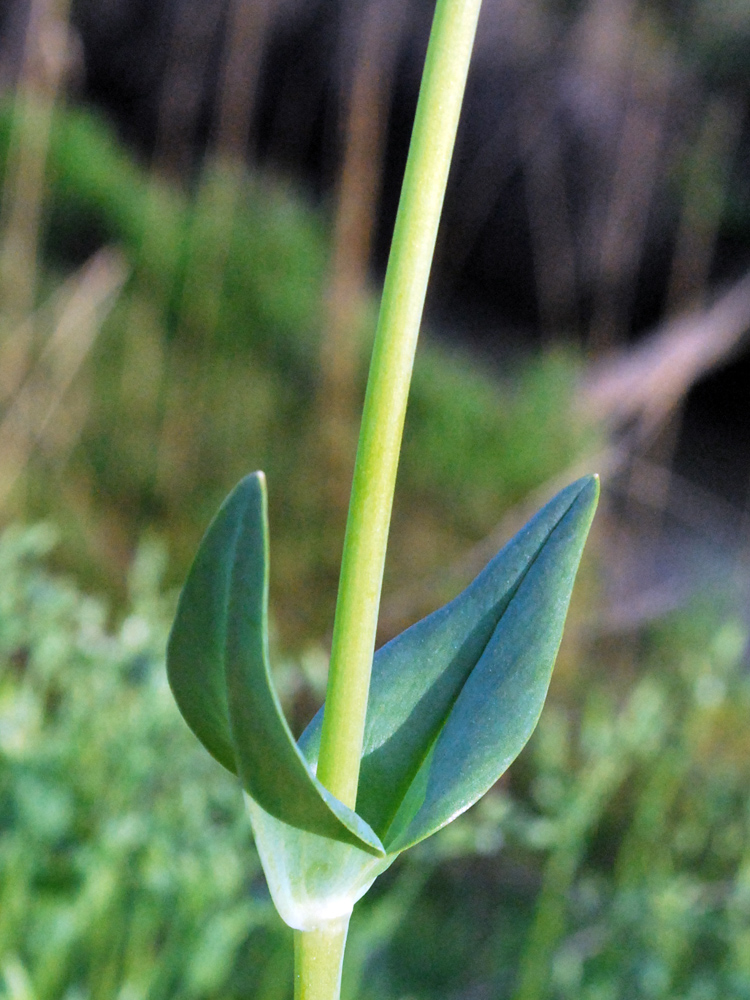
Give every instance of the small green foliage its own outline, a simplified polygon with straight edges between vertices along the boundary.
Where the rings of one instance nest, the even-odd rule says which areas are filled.
[[[269,971],[283,959],[279,977],[289,977],[288,943],[261,882],[260,868],[234,782],[197,745],[185,728],[165,680],[163,651],[174,601],[160,592],[160,552],[144,546],[131,573],[130,603],[121,625],[110,630],[106,607],[43,567],[55,536],[47,527],[9,529],[0,536],[0,999],[33,997],[37,1000],[104,1000],[118,996],[192,1000],[279,997],[263,987],[260,971],[242,967],[240,953],[257,951],[263,939]]]
[[[218,760],[240,777],[244,788],[266,811],[296,828],[353,844],[380,856],[384,853],[379,841],[359,818],[330,795],[310,771],[292,736],[272,684],[268,655],[268,538],[266,493],[262,473],[246,477],[227,499],[209,529],[182,594],[168,647],[168,675],[176,700],[194,731]]]
[[[347,912],[384,865],[373,865],[372,856],[390,859],[429,836],[479,800],[520,752],[537,722],[545,698],[581,553],[598,498],[598,481],[591,477],[576,482],[556,496],[499,554],[458,598],[391,641],[376,654],[373,666],[356,814],[332,797],[315,777],[322,710],[296,745],[273,688],[268,659],[268,536],[264,477],[259,473],[246,477],[228,497],[207,532],[181,596],[168,647],[168,677],[183,716],[204,745],[228,769],[238,775],[249,797],[250,816],[271,889],[282,915],[293,927],[304,928]],[[342,870],[348,868],[350,885],[342,885]]]
[[[588,477],[563,490],[498,555],[461,595],[387,644],[374,657],[357,808],[393,853],[428,837],[479,799],[517,756],[532,732],[544,702],[578,563],[598,497],[598,482]],[[312,760],[320,713],[301,740]]]
[[[343,1000],[439,1000],[464,992],[511,998],[519,985],[519,958],[527,968],[543,960],[534,1000],[629,1000],[633,997],[747,1000],[750,819],[748,815],[750,681],[746,663],[747,625],[714,605],[691,607],[615,642],[629,657],[615,668],[607,636],[582,645],[575,675],[561,680],[512,776],[441,832],[400,857],[397,876],[378,879],[351,919]],[[51,532],[15,529],[0,537],[0,999],[32,995],[37,1000],[98,1000],[141,995],[166,1000],[288,1000],[292,943],[266,895],[236,780],[213,761],[186,729],[164,680],[163,647],[173,603],[158,592],[155,553],[142,552],[123,625],[111,630],[102,604],[43,568]]]

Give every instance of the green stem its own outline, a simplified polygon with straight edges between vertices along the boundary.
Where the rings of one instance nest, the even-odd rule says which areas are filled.
[[[343,554],[317,776],[330,791],[351,808],[355,808],[368,692],[393,495],[411,374],[428,279],[481,0],[437,0],[385,282],[362,419]]]
[[[294,1000],[339,1000],[343,957],[349,921],[348,916],[315,930],[307,931],[295,931],[294,936],[295,969]]]

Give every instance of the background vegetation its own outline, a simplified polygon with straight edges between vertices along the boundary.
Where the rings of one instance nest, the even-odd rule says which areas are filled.
[[[353,998],[506,996],[518,998],[744,998],[748,996],[748,787],[747,718],[750,702],[743,624],[708,607],[673,617],[641,633],[638,649],[599,641],[563,672],[532,742],[511,774],[480,805],[425,845],[404,856],[358,907],[352,927],[346,996]],[[49,528],[7,530],[0,545],[0,754],[0,946],[3,998],[282,998],[291,995],[290,937],[269,902],[235,781],[207,756],[181,722],[165,682],[163,650],[173,599],[160,588],[165,552],[152,545],[142,547],[130,573],[128,612],[115,632],[106,629],[107,608],[42,567],[52,541]],[[309,651],[302,669],[283,660],[277,678],[288,705],[321,679]]]
[[[186,185],[137,164],[95,114],[62,107],[50,58],[43,73],[29,71],[0,109],[0,505],[5,530],[0,541],[0,1000],[283,1000],[291,995],[290,937],[270,906],[235,782],[205,755],[180,719],[164,681],[163,649],[179,585],[206,523],[229,488],[247,471],[261,467],[269,474],[276,679],[296,731],[321,701],[350,470],[375,305],[363,278],[339,302],[341,208],[315,211],[288,182],[240,167],[236,157],[209,156]],[[471,813],[397,862],[359,906],[352,924],[345,997],[363,1000],[745,1000],[750,997],[750,852],[747,627],[735,563],[722,562],[723,590],[708,584],[690,600],[632,585],[626,607],[614,599],[615,569],[630,566],[638,535],[658,560],[668,557],[663,526],[676,506],[694,526],[707,510],[732,527],[736,559],[748,518],[670,477],[674,416],[690,383],[716,361],[712,354],[669,353],[671,340],[655,340],[657,358],[622,389],[596,374],[589,356],[561,343],[520,357],[508,351],[502,367],[427,333],[418,358],[403,455],[382,616],[382,640],[452,596],[560,482],[597,467],[605,474],[605,501],[579,584],[550,699],[538,731],[510,774]],[[703,293],[719,222],[746,238],[740,184],[725,217],[721,136],[739,142],[720,105],[707,117],[705,155],[668,176],[699,222],[684,247],[704,246],[684,287]],[[736,346],[745,313],[737,307],[732,317],[697,311],[698,344]],[[549,323],[560,323],[564,304],[551,289]],[[687,372],[676,389],[663,372]]]

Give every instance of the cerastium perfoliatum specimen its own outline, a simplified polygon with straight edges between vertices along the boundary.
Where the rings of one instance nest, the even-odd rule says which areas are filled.
[[[343,953],[351,907],[401,852],[429,836],[479,800],[516,757],[535,728],[545,698],[580,557],[598,499],[597,478],[580,479],[553,498],[456,599],[373,653],[387,536],[409,384],[436,233],[481,0],[438,0],[388,267],[366,395],[344,548],[325,706],[295,742],[273,687],[268,656],[269,547],[264,476],[257,472],[243,479],[223,504],[206,533],[182,593],[168,647],[168,677],[183,717],[210,753],[239,778],[270,891],[280,915],[295,931],[295,997],[299,1000],[337,1000]]]

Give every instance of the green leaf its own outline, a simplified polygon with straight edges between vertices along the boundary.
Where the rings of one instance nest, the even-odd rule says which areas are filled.
[[[377,876],[389,867],[395,859],[395,855],[376,856],[357,847],[311,833],[280,821],[263,810],[250,796],[246,796],[246,802],[255,841],[272,898],[279,914],[290,927],[301,930],[310,930],[322,924],[350,913],[357,900],[365,893]]]
[[[245,790],[266,812],[291,826],[355,846],[375,856],[383,856],[382,844],[366,823],[329,793],[311,772],[288,727],[271,680],[267,636],[268,574],[268,537],[265,480],[261,472],[245,477],[227,498],[208,529],[182,592],[167,651],[168,678],[178,705],[189,726],[218,761],[239,776]]]
[[[541,711],[560,640],[573,582],[598,497],[598,481],[591,476],[572,484],[550,501],[455,600],[401,634],[376,653],[371,682],[357,809],[382,839],[389,853],[397,852],[430,835],[480,798],[505,770],[527,742]],[[309,760],[316,758],[321,716],[316,716],[300,742]]]
[[[169,683],[178,706],[186,722],[204,746],[225,768],[236,774],[237,768],[229,721],[224,663],[225,659],[225,641],[230,579],[230,564],[224,555],[235,547],[236,526],[230,510],[236,502],[232,494],[217,513],[200,546],[180,596],[175,619],[167,644],[167,672]]]

